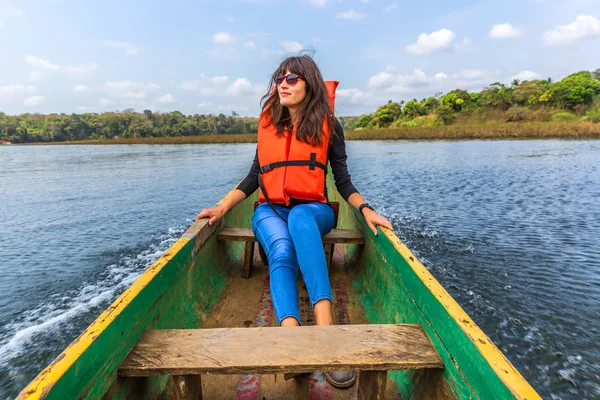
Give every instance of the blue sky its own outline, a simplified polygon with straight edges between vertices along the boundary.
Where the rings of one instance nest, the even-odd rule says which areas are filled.
[[[523,79],[546,78],[560,79],[571,72],[600,68],[600,0],[409,1],[397,0],[249,0],[143,1],[0,0],[0,111],[10,114],[29,112],[100,112],[126,109],[164,111],[178,110],[186,114],[237,112],[241,115],[256,116],[270,75],[284,57],[304,48],[314,50],[314,57],[326,80],[340,80],[336,115],[355,115],[371,112],[389,100],[398,101],[424,97],[455,88],[478,90],[495,81],[509,82],[515,77]]]

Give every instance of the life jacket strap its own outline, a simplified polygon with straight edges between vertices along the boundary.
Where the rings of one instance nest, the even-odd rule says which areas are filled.
[[[317,161],[316,160],[316,153],[310,153],[310,160],[292,160],[277,162],[265,165],[260,168],[260,172],[258,178],[259,186],[264,196],[266,201],[271,209],[280,217],[285,220],[275,209],[271,200],[262,181],[261,175],[276,168],[286,166],[308,166],[309,170],[313,170],[317,167],[321,169],[327,174],[327,166]]]
[[[280,214],[277,211],[274,207],[272,202],[269,197],[262,181],[260,174],[259,173],[258,180],[259,186],[265,198],[265,199],[269,206],[275,214],[285,221],[285,218]]]
[[[290,166],[308,166],[309,170],[313,170],[317,167],[327,172],[327,167],[323,163],[316,161],[316,153],[311,153],[310,160],[294,160],[282,161],[269,164],[260,167],[260,174],[265,173],[279,167]]]

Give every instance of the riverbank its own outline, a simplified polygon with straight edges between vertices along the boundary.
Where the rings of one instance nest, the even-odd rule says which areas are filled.
[[[427,127],[359,129],[345,132],[346,140],[460,140],[483,139],[499,140],[512,139],[600,139],[600,124],[588,122],[530,122],[528,123],[512,123],[456,125]],[[223,134],[221,135],[181,136],[171,137],[129,138],[118,137],[108,140],[91,140],[60,142],[42,142],[26,143],[26,145],[53,144],[61,145],[68,144],[199,144],[222,143],[256,143],[256,134]]]

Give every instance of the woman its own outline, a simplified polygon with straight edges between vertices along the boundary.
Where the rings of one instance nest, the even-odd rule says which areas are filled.
[[[343,129],[333,115],[334,96],[336,83],[325,83],[317,66],[308,55],[286,58],[273,74],[267,93],[262,99],[262,111],[260,116],[257,151],[250,172],[226,200],[219,206],[202,210],[196,219],[208,217],[211,225],[230,209],[260,188],[259,202],[252,219],[252,230],[265,251],[268,259],[272,300],[280,326],[300,326],[297,279],[298,268],[302,273],[318,325],[330,325],[334,323],[332,316],[332,292],[321,238],[332,229],[334,221],[333,209],[328,205],[325,183],[327,161],[331,165],[337,190],[349,204],[361,211],[369,227],[377,234],[376,225],[392,229],[390,221],[373,211],[354,187],[347,170]],[[337,387],[349,387],[355,382],[354,371],[335,371],[325,374],[330,383]]]

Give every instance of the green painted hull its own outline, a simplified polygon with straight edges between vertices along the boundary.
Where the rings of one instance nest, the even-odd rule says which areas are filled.
[[[167,398],[173,389],[173,380],[167,377],[151,378],[140,389],[138,380],[117,377],[117,368],[146,329],[194,328],[203,324],[214,309],[231,276],[240,272],[243,243],[218,242],[216,234],[222,225],[210,227],[202,221],[195,224],[52,363],[21,392],[19,399],[84,399]],[[424,327],[445,363],[444,371],[390,371],[390,378],[397,388],[397,398],[478,398],[485,399],[540,398],[537,394],[483,333],[389,229],[374,236],[358,213],[341,199],[330,179],[328,183],[331,200],[340,202],[338,228],[359,229],[365,237],[365,246],[344,245],[347,260],[353,264],[353,284],[369,323],[417,323]],[[223,226],[250,227],[255,195],[237,206],[224,217]]]

